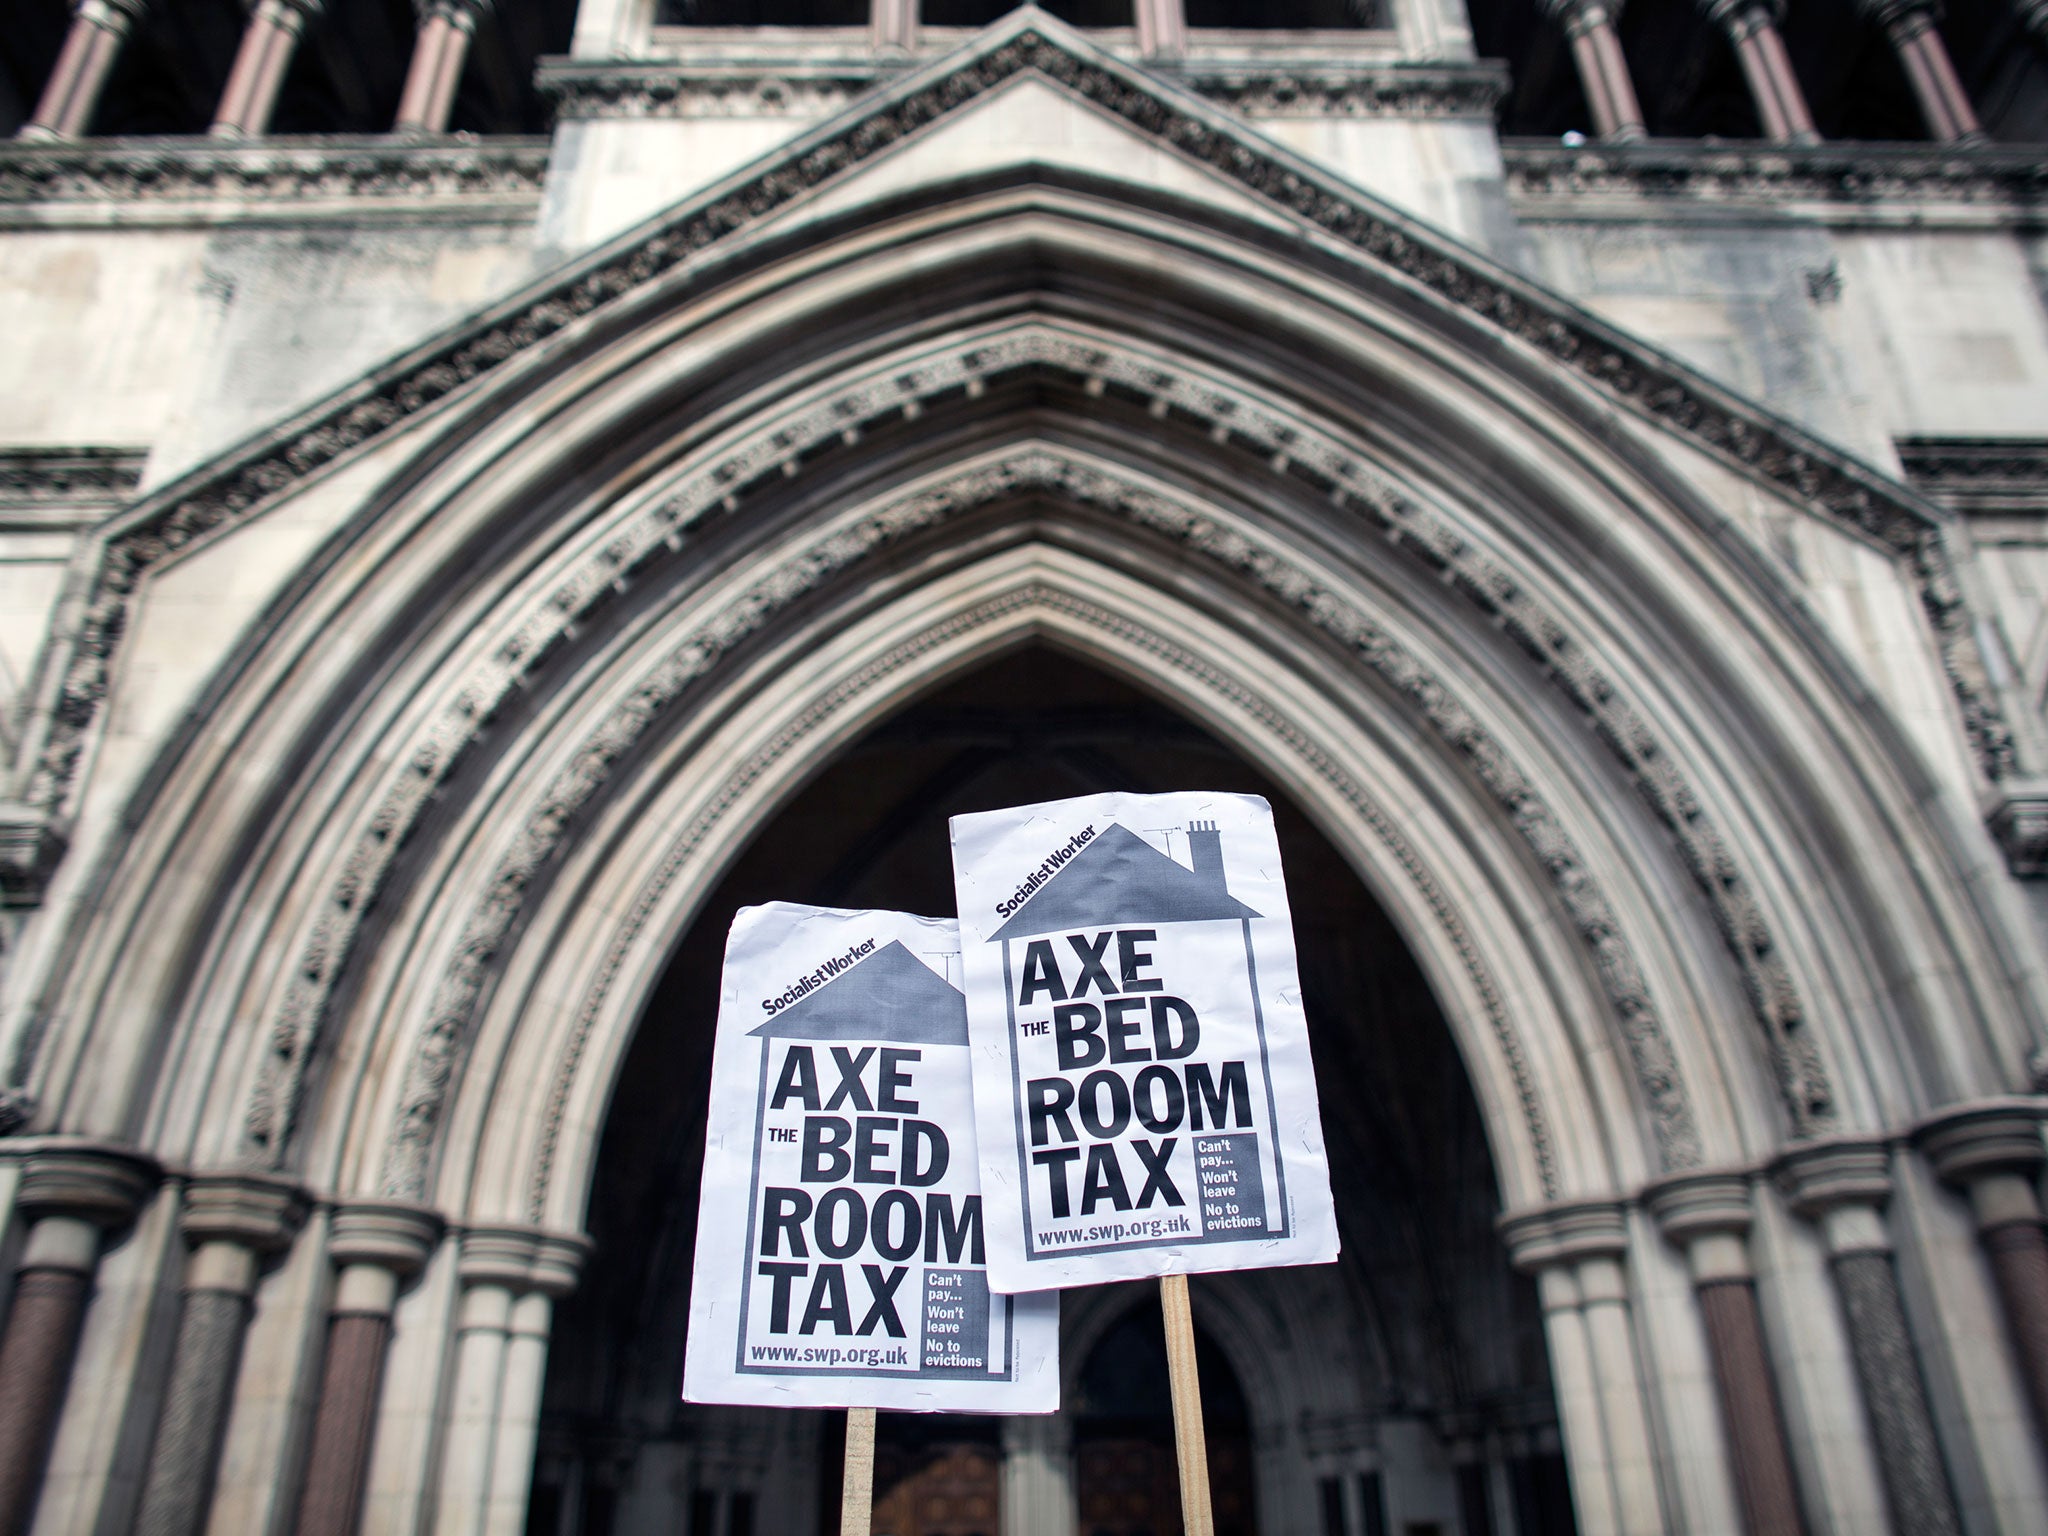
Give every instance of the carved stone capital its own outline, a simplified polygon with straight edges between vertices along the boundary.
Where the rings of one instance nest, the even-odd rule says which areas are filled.
[[[1617,22],[1626,0],[1538,0],[1543,14],[1567,27]]]
[[[2048,1116],[2048,1099],[2015,1097],[1982,1102],[1948,1109],[1920,1124],[1912,1138],[1939,1177],[1946,1183],[1962,1187],[1991,1174],[2009,1174],[2029,1178],[2037,1176],[2048,1156],[2042,1133],[2042,1120]]]
[[[2004,854],[2009,871],[2017,878],[2029,879],[2048,876],[2048,781],[2027,780],[2001,786],[1984,807],[1987,827]]]
[[[1627,1249],[1627,1231],[1623,1208],[1616,1202],[1593,1201],[1562,1204],[1503,1214],[1495,1224],[1510,1252],[1512,1264],[1526,1274],[1598,1257],[1619,1258]]]
[[[1709,1235],[1744,1236],[1753,1222],[1750,1175],[1729,1171],[1685,1175],[1653,1185],[1644,1190],[1644,1201],[1664,1236],[1682,1249]]]
[[[536,1292],[558,1298],[574,1290],[592,1244],[580,1235],[553,1232],[539,1227],[514,1225],[510,1226],[466,1229],[460,1234],[459,1276],[465,1285],[497,1285],[517,1293]]]
[[[334,1214],[329,1242],[330,1256],[337,1267],[374,1264],[398,1276],[410,1275],[425,1265],[440,1240],[446,1224],[439,1213],[428,1207],[408,1202],[376,1200],[352,1202],[338,1208]]]
[[[131,1221],[162,1175],[157,1162],[134,1148],[83,1137],[50,1136],[26,1153],[16,1204],[33,1216],[69,1216],[107,1230]]]
[[[1772,1171],[1792,1210],[1809,1220],[1819,1220],[1840,1209],[1858,1207],[1881,1210],[1893,1192],[1888,1150],[1882,1142],[1859,1138],[1836,1138],[1802,1144],[1778,1159]]]
[[[1781,24],[1784,12],[1783,0],[1699,0],[1699,9],[1706,19],[1738,41],[1748,37],[1765,27],[1774,27]]]
[[[1542,0],[1543,13],[1560,25],[1568,36],[1575,37],[1596,27],[1611,26],[1617,22],[1622,9],[1622,0]]]
[[[119,34],[124,34],[146,14],[149,0],[74,0],[71,10],[75,19],[88,21]]]
[[[1943,11],[1937,0],[1859,0],[1859,7],[1870,20],[1888,30],[1904,25],[1916,32],[1936,25],[1942,19]]]
[[[192,1176],[186,1185],[180,1225],[186,1241],[194,1247],[213,1242],[230,1242],[262,1255],[287,1248],[303,1223],[309,1204],[305,1191],[287,1180],[260,1174],[236,1172]]]

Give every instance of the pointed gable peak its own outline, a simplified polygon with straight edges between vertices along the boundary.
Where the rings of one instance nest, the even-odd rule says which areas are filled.
[[[1198,850],[1195,869],[1179,863],[1118,823],[1113,823],[1065,864],[1017,913],[991,936],[994,941],[1083,928],[1140,923],[1254,918],[1261,915],[1229,895],[1219,852],[1205,859]],[[1216,837],[1213,827],[1191,826],[1190,837]]]
[[[776,1037],[826,1041],[886,1039],[910,1044],[967,1045],[965,997],[897,941],[891,942],[749,1032],[751,1037]]]

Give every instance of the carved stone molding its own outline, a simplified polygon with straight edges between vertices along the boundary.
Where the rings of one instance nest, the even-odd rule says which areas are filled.
[[[1496,1220],[1496,1227],[1517,1271],[1531,1274],[1554,1266],[1573,1264],[1589,1258],[1618,1258],[1626,1253],[1628,1242],[1626,1216],[1620,1204],[1610,1201],[1581,1201],[1505,1213]]]
[[[1679,840],[1748,988],[1796,1125],[1809,1130],[1830,1122],[1833,1098],[1792,984],[1749,886],[1689,786],[1641,717],[1570,636],[1515,580],[1430,511],[1370,470],[1355,452],[1250,400],[1219,392],[1216,382],[1166,373],[1154,359],[1111,353],[1100,341],[1029,326],[860,381],[798,421],[777,420],[647,511],[570,579],[408,753],[415,772],[402,776],[352,854],[297,967],[246,1123],[256,1159],[280,1156],[294,1111],[300,1068],[319,1026],[331,981],[402,834],[501,699],[591,606],[656,559],[668,558],[677,532],[703,516],[734,512],[748,488],[783,483],[783,468],[878,417],[1025,367],[1060,371],[1089,389],[1137,387],[1166,409],[1215,422],[1209,436],[1250,448],[1259,469],[1301,476],[1354,504],[1401,552],[1441,574],[1534,656],[1583,711]],[[500,937],[510,928],[523,893],[569,821],[652,712],[761,621],[764,603],[749,599],[689,645],[628,718],[578,755],[531,824],[546,831],[519,839],[458,944],[459,960],[436,992],[426,1038],[434,1043],[406,1096],[416,1117],[440,1101]],[[1675,1093],[1675,1067],[1620,924],[1547,807],[1471,716],[1459,707],[1436,724],[1495,791],[1551,876],[1597,959],[1603,980],[1633,1041],[1652,1102]],[[1270,584],[1271,560],[1209,531],[1209,551]],[[1181,539],[1198,536],[1198,517],[1153,510],[1152,526]],[[825,574],[800,562],[774,582],[794,596]],[[1697,1160],[1696,1131],[1666,1143],[1667,1167]],[[1371,651],[1371,626],[1358,618],[1344,639]],[[418,1170],[408,1170],[386,1188],[418,1194]],[[423,1123],[411,1143],[429,1145],[432,1127]]]
[[[511,137],[429,143],[379,136],[235,142],[212,138],[144,138],[56,142],[0,141],[0,225],[72,223],[89,214],[94,222],[167,213],[185,217],[205,208],[229,218],[303,218],[326,207],[355,219],[383,204],[411,220],[447,215],[528,216],[537,208],[550,150],[548,139]]]
[[[553,1232],[536,1226],[469,1227],[459,1234],[458,1275],[465,1285],[493,1285],[519,1293],[534,1291],[559,1299],[573,1291],[593,1245],[582,1235]]]
[[[188,1244],[229,1242],[263,1255],[288,1247],[308,1214],[309,1201],[304,1189],[287,1180],[239,1171],[190,1176],[185,1186],[180,1225]]]
[[[0,517],[18,508],[83,505],[98,507],[130,500],[140,482],[147,449],[82,446],[78,447],[0,447]]]
[[[1254,119],[1285,117],[1387,117],[1471,119],[1491,124],[1508,92],[1509,81],[1504,63],[1490,60],[1468,65],[1377,64],[1335,67],[1298,60],[1232,64],[1189,61],[1180,78],[1199,94]]]
[[[559,121],[661,117],[823,117],[896,72],[876,58],[792,58],[770,61],[588,61],[562,58],[543,60],[536,81]],[[1175,78],[1201,95],[1252,118],[1306,116],[1465,118],[1491,123],[1508,89],[1506,69],[1494,60],[1456,66],[1293,59],[1188,60]]]
[[[2010,873],[2020,879],[2037,879],[2048,875],[2048,781],[2028,781],[1999,787],[1990,797],[1985,808],[1986,826],[2004,854]]]
[[[332,397],[285,428],[230,453],[164,491],[105,552],[82,624],[65,647],[58,701],[28,777],[27,800],[53,812],[69,798],[86,734],[98,716],[112,654],[125,625],[127,597],[146,570],[171,552],[231,521],[579,320],[1026,71],[1036,71],[1353,248],[1420,289],[1478,319],[1776,488],[1890,549],[1915,570],[1978,763],[1993,781],[2013,772],[2016,752],[1954,586],[1937,526],[1896,485],[1670,360],[1648,353],[1603,323],[1357,194],[1354,190],[1163,97],[1141,77],[1083,47],[1027,28],[994,33],[984,47],[899,94],[884,93],[861,119],[803,139],[748,184],[691,203],[637,244],[581,259],[511,308],[453,330],[394,375],[379,374]]]
[[[414,1202],[368,1200],[349,1202],[337,1208],[332,1217],[328,1246],[330,1259],[337,1268],[358,1265],[374,1265],[402,1277],[422,1269],[441,1239],[446,1223],[437,1211]]]
[[[1841,1207],[1881,1209],[1888,1203],[1893,1186],[1888,1149],[1882,1142],[1867,1138],[1845,1137],[1818,1141],[1794,1147],[1778,1159],[1772,1169],[1791,1209],[1807,1219],[1818,1221]]]
[[[400,776],[350,854],[294,973],[246,1124],[252,1157],[259,1166],[280,1155],[294,1111],[300,1063],[318,1030],[328,990],[403,833],[482,725],[527,672],[623,580],[642,578],[700,518],[735,513],[751,490],[785,484],[785,467],[843,445],[867,424],[1026,370],[1051,371],[1083,389],[1141,388],[1157,406],[1210,423],[1209,438],[1248,450],[1247,472],[1310,475],[1321,489],[1350,495],[1396,553],[1421,560],[1433,577],[1451,571],[1454,585],[1531,652],[1598,727],[1650,804],[1663,808],[1748,980],[1797,1120],[1817,1124],[1832,1111],[1826,1076],[1803,1031],[1797,999],[1744,879],[1688,787],[1640,717],[1565,630],[1506,572],[1342,445],[1215,380],[1172,371],[1157,358],[1115,351],[1108,339],[1030,323],[850,381],[803,416],[773,420],[711,462],[680,471],[681,489],[650,503],[561,586],[405,753],[413,771]],[[1545,805],[1461,709],[1440,724],[1514,817],[1581,925],[1620,1016],[1641,1040],[1652,1101],[1671,1092],[1674,1071],[1619,923]],[[428,1038],[456,1050],[500,937],[512,923],[524,891],[568,821],[642,722],[632,721],[578,755],[532,825],[546,830],[521,840],[491,882],[491,895],[463,931],[458,962],[435,993]],[[717,620],[708,647],[691,652],[689,667],[708,666],[710,651],[743,637],[759,619],[752,602]],[[418,1104],[439,1101],[447,1069],[439,1049],[419,1066]],[[1153,524],[1176,537],[1189,536],[1188,518],[1161,513]],[[1696,1156],[1687,1133],[1667,1148],[1682,1167]],[[686,679],[677,675],[648,695],[650,709]],[[1219,552],[1236,562],[1237,547],[1225,540]],[[418,1194],[409,1178],[389,1187]]]
[[[682,641],[599,727],[529,817],[462,931],[455,960],[438,988],[409,1074],[385,1175],[387,1193],[423,1195],[429,1149],[499,944],[519,912],[523,894],[578,811],[599,789],[612,764],[717,657],[823,581],[901,538],[961,515],[993,499],[1039,491],[1139,523],[1258,581],[1344,645],[1419,709],[1480,776],[1536,855],[1592,953],[1631,1050],[1667,1167],[1690,1166],[1700,1155],[1698,1133],[1685,1102],[1674,1055],[1619,918],[1555,813],[1472,712],[1454,700],[1451,689],[1369,619],[1270,548],[1257,547],[1206,517],[1039,450],[994,466],[982,466],[848,528],[832,529]],[[303,1022],[294,1020],[292,1040],[276,1033],[269,1061],[282,1064],[304,1055]],[[264,1101],[275,1104],[296,1091],[279,1084]]]
[[[1951,509],[1966,512],[2014,512],[2048,514],[2048,439],[1966,439],[1903,438],[1895,443],[1908,479],[1929,498]]]
[[[774,65],[722,60],[711,64],[588,61],[554,58],[542,61],[535,80],[558,122],[604,119],[766,117],[821,118],[837,110],[892,71],[873,58],[809,63],[797,59]]]
[[[2043,1138],[2043,1122],[2048,1119],[2048,1098],[2019,1098],[2015,1097],[1955,1106],[1927,1119],[1914,1133],[1915,1142],[1943,1182],[1960,1185],[1990,1174],[2008,1173],[2034,1179],[2048,1158],[2048,1145]]]
[[[1484,782],[1530,847],[1588,946],[1631,1052],[1666,1167],[1692,1167],[1702,1153],[1673,1052],[1621,921],[1554,811],[1455,692],[1361,612],[1270,547],[1256,546],[1208,517],[1037,449],[1002,463],[978,467],[846,528],[832,529],[678,643],[580,747],[525,820],[461,931],[453,961],[437,987],[408,1073],[383,1177],[388,1194],[422,1196],[441,1111],[461,1061],[500,944],[516,920],[528,888],[617,760],[717,658],[815,587],[896,541],[997,499],[1038,491],[1137,523],[1260,583],[1340,643],[1410,702]],[[302,1004],[274,1024],[265,1074],[247,1121],[255,1153],[276,1156],[288,1131],[299,1075],[326,1003],[312,983],[340,966],[342,930],[364,903],[361,883],[345,877],[328,932],[318,933],[300,968]],[[1785,1080],[1789,1107],[1808,1124],[1831,1105],[1825,1077],[1814,1057]],[[1793,1055],[1797,1013],[1780,1001],[1768,1046],[1782,1073]],[[365,857],[384,857],[403,806],[394,801]],[[1768,950],[1760,917],[1747,929],[1739,958]],[[1748,901],[1739,872],[1729,863],[1721,881]],[[409,777],[400,791],[408,805],[428,791]],[[564,620],[575,611],[566,586],[553,605]],[[466,708],[471,716],[488,715],[489,704],[472,696]],[[786,426],[774,433],[784,452],[796,446]]]
[[[1643,1199],[1667,1239],[1682,1248],[1703,1236],[1722,1234],[1740,1236],[1747,1233],[1753,1221],[1751,1176],[1743,1172],[1707,1172],[1662,1181],[1644,1190]]]
[[[612,988],[655,911],[703,841],[753,782],[831,716],[894,671],[946,641],[1034,606],[1056,611],[1143,649],[1223,698],[1228,707],[1251,716],[1336,790],[1386,847],[1426,902],[1442,933],[1453,943],[1516,1086],[1517,1099],[1543,1192],[1553,1197],[1560,1188],[1553,1137],[1528,1065],[1527,1054],[1497,985],[1464,919],[1392,818],[1315,742],[1279,714],[1261,694],[1130,619],[1035,583],[943,621],[937,628],[905,642],[817,699],[749,760],[737,766],[706,809],[673,839],[628,908],[622,911],[561,1049],[547,1100],[528,1188],[528,1216],[537,1223],[545,1212],[563,1120],[584,1053],[609,1004]]]
[[[85,1137],[52,1135],[27,1146],[21,1154],[23,1165],[16,1196],[16,1207],[27,1212],[77,1217],[104,1228],[120,1227],[132,1219],[158,1183],[162,1170],[153,1158],[131,1147]]]
[[[1931,218],[1982,224],[2038,226],[2048,210],[2048,154],[2033,146],[1704,144],[1696,141],[1562,146],[1551,141],[1507,140],[1503,146],[1508,193],[1529,216],[1655,218],[1738,213],[1744,218],[1901,222]]]

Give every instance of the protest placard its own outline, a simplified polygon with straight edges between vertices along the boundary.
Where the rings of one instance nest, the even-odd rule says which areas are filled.
[[[1269,804],[1254,796],[1184,793],[1148,796],[1109,794],[952,818],[951,828],[968,1001],[991,1281],[998,1291],[1033,1290],[1144,1276],[1333,1261],[1339,1248],[1278,844]]]
[[[741,910],[728,937],[716,1042],[682,1395],[699,1402],[974,1412],[1050,1412],[1058,1406],[1057,1295],[998,1295],[989,1284],[969,1077],[969,1048],[955,923],[886,912],[848,912],[778,903]]]

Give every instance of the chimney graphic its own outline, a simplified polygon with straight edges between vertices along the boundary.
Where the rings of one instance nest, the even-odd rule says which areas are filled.
[[[1191,822],[1188,827],[1193,869],[1205,887],[1219,894],[1227,894],[1227,885],[1220,847],[1220,833],[1216,822]]]

